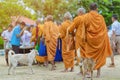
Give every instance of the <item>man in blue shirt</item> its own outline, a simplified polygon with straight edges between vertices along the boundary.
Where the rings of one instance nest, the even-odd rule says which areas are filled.
[[[13,51],[17,54],[19,53],[20,39],[25,29],[25,23],[23,22],[19,23],[14,27],[12,34],[11,43]]]

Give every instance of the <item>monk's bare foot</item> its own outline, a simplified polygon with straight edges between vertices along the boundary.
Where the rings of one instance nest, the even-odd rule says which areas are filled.
[[[96,78],[100,78],[100,69],[97,70],[97,74]]]
[[[70,72],[74,72],[74,69],[71,69]]]
[[[55,64],[54,67],[57,67]]]
[[[87,78],[91,78],[91,75],[89,74],[86,75]]]
[[[97,75],[96,78],[100,78],[100,75]]]
[[[80,73],[77,73],[77,75],[83,75],[82,72],[78,72]]]
[[[48,65],[44,65],[44,67],[48,68]]]
[[[112,68],[116,67],[115,66],[115,65],[116,64],[112,63],[107,67]]]
[[[54,65],[53,67],[52,65],[51,71],[56,70]]]
[[[91,78],[91,76],[90,72],[87,72],[86,75],[87,78]]]
[[[66,69],[62,71],[60,72],[68,72],[68,70]]]

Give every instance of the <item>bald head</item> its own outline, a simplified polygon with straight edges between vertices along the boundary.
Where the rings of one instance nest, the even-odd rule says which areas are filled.
[[[78,15],[81,15],[86,13],[86,10],[82,7],[78,9],[77,12]]]
[[[48,15],[46,18],[47,21],[53,21],[53,16],[52,15]]]
[[[98,6],[96,3],[92,3],[91,5],[90,3],[90,10],[97,10]]]
[[[72,20],[72,16],[70,12],[66,12],[64,15],[64,19],[67,20]]]
[[[36,20],[36,23],[37,25],[40,24],[40,19]]]

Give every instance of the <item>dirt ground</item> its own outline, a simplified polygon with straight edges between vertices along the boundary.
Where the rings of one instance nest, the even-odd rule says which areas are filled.
[[[19,67],[16,68],[16,75],[7,75],[8,68],[5,63],[4,56],[0,56],[0,80],[82,80],[82,76],[76,74],[79,72],[79,67],[76,67],[75,65],[75,71],[73,72],[64,73],[60,72],[64,69],[64,66],[62,62],[56,63],[57,69],[58,70],[52,71],[49,70],[51,66],[49,64],[49,68],[46,68],[42,66],[35,65],[33,66],[34,74],[31,75],[29,74],[28,73],[29,70],[27,66],[23,66]],[[107,62],[105,66],[102,69],[101,73],[101,77],[99,78],[95,78],[96,74],[96,71],[94,71],[94,79],[92,80],[120,80],[120,55],[116,55],[115,58],[116,67],[114,68],[109,68],[107,67],[110,62],[110,58],[107,58]],[[91,79],[87,79],[85,80],[89,80]]]

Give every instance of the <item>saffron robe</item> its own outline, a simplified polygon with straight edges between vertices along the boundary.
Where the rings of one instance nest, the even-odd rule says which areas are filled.
[[[73,41],[72,42],[69,42],[69,39],[67,43],[67,37],[68,39],[67,34],[67,32],[68,26],[69,28],[72,22],[68,20],[67,20],[63,22],[60,28],[60,37],[62,40],[62,56],[65,67],[65,68],[69,68],[74,67],[74,52],[73,48],[74,50],[74,46],[73,43],[74,45]],[[67,51],[67,46],[71,47],[69,49],[69,51]],[[74,37],[70,37],[72,38],[72,40],[74,40]],[[72,45],[67,45],[70,44]]]
[[[98,69],[102,67],[106,62],[106,57],[111,55],[112,53],[112,51],[110,45],[109,41],[110,43],[107,33],[107,29],[103,16],[98,13],[94,11],[90,11],[90,12],[86,14],[84,19],[85,25],[85,31],[86,29],[85,33],[86,31],[85,35],[86,39],[85,54],[86,52],[85,57],[92,58],[95,60],[96,64],[94,69]]]
[[[47,49],[47,51],[48,61],[54,61],[55,56],[56,54],[57,42],[59,31],[57,25],[55,24],[51,21],[47,21],[46,23],[45,21],[44,28],[44,33],[45,41]]]

